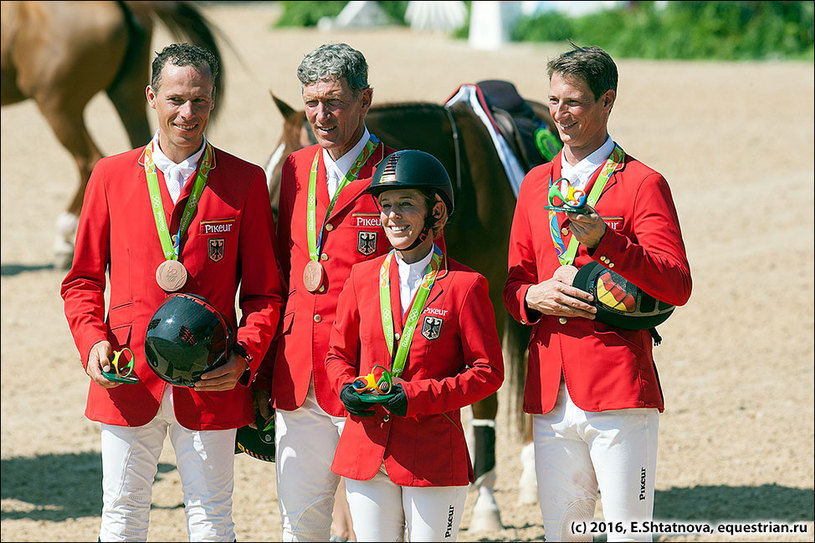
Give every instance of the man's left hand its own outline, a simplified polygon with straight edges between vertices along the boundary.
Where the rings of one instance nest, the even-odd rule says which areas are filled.
[[[606,231],[607,225],[597,212],[587,204],[589,213],[580,213],[566,212],[567,216],[570,220],[569,228],[578,241],[588,248],[593,249],[597,247]]]
[[[195,383],[194,390],[201,392],[224,391],[232,390],[237,384],[239,380],[243,375],[248,366],[246,360],[239,354],[232,352],[227,363],[214,369],[208,371],[202,374],[200,380]]]

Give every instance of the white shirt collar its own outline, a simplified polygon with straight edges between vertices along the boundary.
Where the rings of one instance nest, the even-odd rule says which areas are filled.
[[[336,161],[333,160],[327,150],[323,148],[323,158],[326,169],[329,193],[329,197],[333,197],[341,181],[351,168],[355,160],[363,150],[370,136],[368,129],[364,126],[364,132],[360,139],[355,146]]]
[[[592,177],[594,173],[608,158],[611,154],[615,145],[613,140],[609,135],[603,145],[573,166],[568,163],[564,158],[561,162],[561,176],[569,180],[572,186],[581,189],[585,189]]]
[[[206,144],[206,139],[205,137],[199,150],[189,157],[184,160],[180,163],[176,163],[166,156],[160,148],[159,141],[159,132],[157,131],[151,143],[153,151],[153,159],[156,167],[161,170],[164,175],[165,183],[167,187],[173,203],[177,202],[186,182],[196,170],[199,162],[203,154]]]
[[[178,169],[189,172],[185,178],[189,176],[197,167],[199,161],[203,154],[206,143],[205,137],[199,150],[186,159],[179,163],[174,162],[164,154],[159,145],[159,132],[157,131],[151,143],[153,144],[153,159],[155,164],[165,175],[169,170]]]
[[[400,295],[401,305],[403,313],[409,311],[409,306],[424,277],[424,273],[428,266],[434,253],[432,244],[429,253],[422,259],[413,263],[406,263],[400,256],[398,252],[395,252],[396,259],[398,267],[400,283]]]

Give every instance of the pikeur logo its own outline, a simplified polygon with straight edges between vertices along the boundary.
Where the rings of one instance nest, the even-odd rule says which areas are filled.
[[[603,218],[609,228],[613,230],[622,230],[624,222],[623,217],[618,216],[614,217],[605,217],[605,216],[601,218]]]
[[[646,499],[646,470],[643,466],[641,469],[640,491],[638,499],[642,501]]]
[[[427,314],[437,316],[442,318],[446,316],[447,310],[438,308],[430,307],[427,308],[423,311]]]
[[[452,531],[454,515],[454,506],[450,504],[448,511],[447,528],[445,532],[445,538],[448,538],[452,536]]]
[[[356,226],[366,228],[376,228],[381,227],[381,222],[379,216],[374,216],[356,215]]]
[[[233,219],[228,221],[201,221],[201,233],[205,235],[214,234],[227,233],[231,232],[234,223]]]

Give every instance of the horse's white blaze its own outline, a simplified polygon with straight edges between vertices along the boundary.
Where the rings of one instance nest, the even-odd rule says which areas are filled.
[[[272,190],[271,189],[272,176],[275,170],[277,165],[283,157],[283,153],[285,149],[285,144],[281,143],[271,155],[268,161],[265,170],[268,190]]]

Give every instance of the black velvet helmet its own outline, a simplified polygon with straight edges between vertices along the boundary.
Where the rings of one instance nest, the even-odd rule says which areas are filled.
[[[272,415],[270,427],[264,430],[264,419],[256,414],[256,429],[248,425],[239,428],[236,433],[236,439],[235,454],[244,453],[254,458],[269,462],[275,462],[275,440],[274,415]]]
[[[644,292],[638,287],[618,274],[593,261],[581,267],[574,278],[573,286],[592,294],[597,311],[596,317],[598,321],[627,330],[644,330],[651,329],[667,320],[676,307],[656,299]]]
[[[204,372],[225,364],[235,343],[235,338],[231,327],[222,314],[209,304],[205,298],[187,293],[176,293],[169,296],[157,310],[148,325],[145,340],[145,355],[151,369],[164,380],[174,385],[192,387]]]
[[[377,167],[367,191],[375,197],[384,190],[413,188],[438,193],[446,206],[448,215],[452,215],[454,210],[454,196],[452,184],[447,171],[440,161],[431,154],[418,150],[401,150],[387,156]]]

